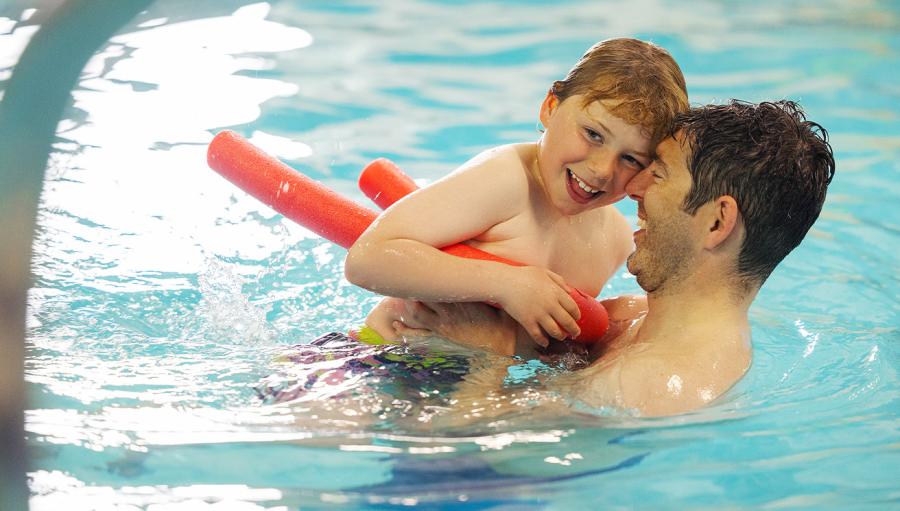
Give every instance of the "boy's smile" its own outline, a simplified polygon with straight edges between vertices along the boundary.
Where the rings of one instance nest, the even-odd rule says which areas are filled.
[[[541,107],[540,118],[546,130],[538,146],[538,170],[546,192],[554,206],[564,215],[575,215],[591,209],[611,204],[624,197],[626,183],[650,162],[650,142],[640,126],[629,124],[609,111],[617,103],[610,101],[596,101],[584,107],[584,96],[574,95],[562,101],[549,92]]]
[[[596,198],[605,193],[603,190],[593,188],[575,174],[571,169],[567,169],[567,190],[574,201],[583,204],[589,203],[592,199]]]

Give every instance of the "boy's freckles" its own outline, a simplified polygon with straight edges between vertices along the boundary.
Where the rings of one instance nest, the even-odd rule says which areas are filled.
[[[564,214],[575,214],[586,209],[609,205],[624,197],[626,184],[649,160],[650,142],[640,126],[630,124],[610,112],[617,103],[604,100],[584,104],[584,97],[578,94],[561,101],[549,94],[541,108],[541,119],[546,129],[539,146],[539,169],[548,192]]]
[[[585,107],[583,111],[587,123],[596,125],[599,129],[600,133],[624,153],[641,158],[645,163],[650,161],[650,141],[641,126],[629,123],[612,112],[620,105],[621,101],[611,100],[600,100],[593,102]]]

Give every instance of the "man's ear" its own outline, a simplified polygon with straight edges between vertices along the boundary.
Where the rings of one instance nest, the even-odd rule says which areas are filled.
[[[548,125],[550,117],[559,105],[559,100],[552,90],[549,90],[541,105],[539,116],[540,121],[544,126]]]
[[[713,209],[709,225],[709,231],[704,244],[704,248],[712,250],[720,246],[732,237],[732,234],[737,234],[737,227],[740,220],[740,213],[735,199],[728,195],[723,195],[714,200],[713,205]]]

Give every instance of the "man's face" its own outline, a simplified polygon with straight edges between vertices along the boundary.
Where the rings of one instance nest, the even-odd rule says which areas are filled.
[[[628,271],[635,275],[638,283],[648,294],[658,294],[672,289],[690,273],[694,259],[701,247],[703,236],[703,227],[697,220],[682,209],[683,200],[691,188],[692,180],[687,165],[688,149],[676,134],[677,139],[671,137],[662,141],[657,148],[657,157],[651,164],[627,184],[626,190],[630,197],[638,202],[639,231],[634,232],[635,250],[627,260]]]

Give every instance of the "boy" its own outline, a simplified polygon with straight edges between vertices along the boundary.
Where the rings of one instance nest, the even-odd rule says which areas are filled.
[[[538,141],[507,145],[485,151],[448,176],[408,196],[387,210],[349,249],[345,270],[349,282],[385,295],[405,299],[439,302],[487,301],[502,306],[541,347],[549,344],[548,336],[559,339],[578,335],[578,309],[566,290],[570,285],[594,297],[632,251],[631,229],[616,208],[607,207],[625,196],[625,184],[652,161],[652,152],[676,114],[688,108],[685,80],[677,64],[665,50],[647,42],[627,38],[602,41],[588,50],[564,80],[555,82],[542,102],[539,117],[545,131]],[[387,340],[399,337],[393,323],[401,319],[397,302],[387,298],[367,317],[367,325]],[[464,259],[442,253],[438,248],[463,241],[474,247],[528,265],[517,268],[493,262]]]

